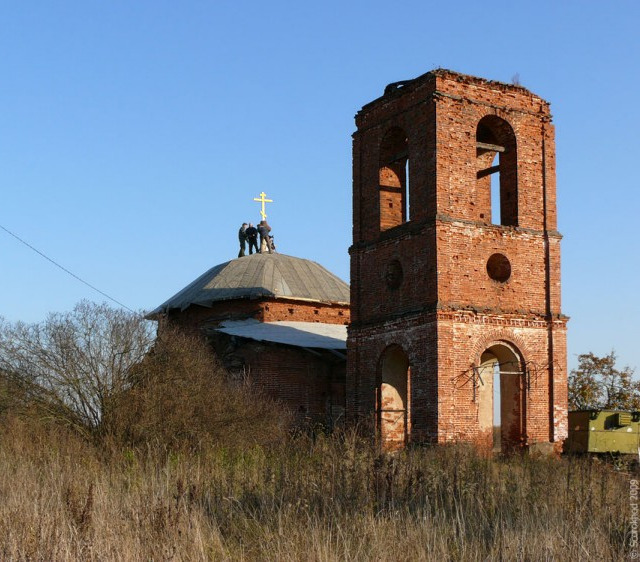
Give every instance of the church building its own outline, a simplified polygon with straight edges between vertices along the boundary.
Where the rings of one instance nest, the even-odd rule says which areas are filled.
[[[438,69],[414,79],[387,85],[383,95],[357,112],[353,146],[353,236],[350,286],[313,261],[277,254],[243,256],[212,268],[150,314],[161,323],[169,322],[206,335],[218,356],[233,375],[250,377],[305,420],[332,426],[344,419],[367,429],[389,450],[413,443],[444,443],[463,440],[493,451],[532,450],[559,451],[567,432],[566,318],[560,311],[560,235],[557,230],[554,131],[549,103],[524,88]]]
[[[148,315],[159,323],[159,329],[168,324],[206,336],[219,359],[235,379],[248,377],[270,395],[283,402],[296,415],[300,424],[317,423],[330,428],[344,418],[347,326],[349,319],[349,285],[315,262],[280,254],[261,253],[241,257],[211,268]]]

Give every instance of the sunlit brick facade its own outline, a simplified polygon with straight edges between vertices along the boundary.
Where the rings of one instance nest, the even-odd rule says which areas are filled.
[[[485,447],[558,449],[567,432],[566,318],[560,312],[560,235],[557,231],[554,132],[548,103],[521,86],[493,82],[439,69],[413,80],[389,85],[384,95],[363,107],[356,117],[357,130],[353,137],[353,244],[351,248],[351,324],[349,329],[347,375],[347,412],[351,419],[373,428],[390,448],[412,441],[426,442],[473,441]],[[499,402],[502,437],[494,443],[494,400]],[[494,379],[501,392],[493,392]]]

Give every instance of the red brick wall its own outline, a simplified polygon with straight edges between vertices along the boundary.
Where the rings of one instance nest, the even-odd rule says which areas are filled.
[[[381,371],[381,358],[386,349],[394,345],[399,345],[408,357],[411,370],[410,386],[411,392],[411,416],[410,423],[412,430],[411,439],[415,441],[436,441],[438,417],[437,384],[437,348],[436,315],[419,314],[366,326],[349,327],[347,367],[347,418],[373,428],[377,422],[375,415],[376,405],[376,390],[380,383]]]
[[[522,354],[528,374],[528,379],[523,381],[527,387],[525,394],[525,421],[528,444],[563,439],[566,435],[566,353],[559,340],[563,342],[566,330],[564,321],[557,321],[550,324],[543,319],[491,314],[487,315],[470,312],[451,313],[441,313],[438,325],[438,348],[443,351],[439,356],[439,372],[454,375],[439,377],[438,398],[440,414],[439,441],[458,439],[475,440],[480,437],[478,430],[478,402],[474,400],[469,368],[471,364],[479,365],[482,352],[493,344],[503,341],[513,343]],[[549,331],[554,333],[557,348],[554,354],[556,364],[553,370],[549,368]],[[550,376],[554,377],[554,390],[561,395],[553,397],[550,391]]]
[[[339,422],[344,412],[345,401],[344,382],[344,362],[330,356],[317,356],[303,349],[246,340],[237,343],[233,353],[235,361],[241,360],[244,364],[244,373],[268,395],[285,405],[299,422],[331,425]],[[226,342],[218,342],[218,347],[224,346]]]
[[[460,383],[473,364],[479,365],[483,350],[502,340],[518,350],[523,366],[529,373],[522,414],[526,430],[525,443],[560,442],[566,434],[566,320],[561,314],[560,291],[560,236],[556,231],[555,159],[554,134],[548,103],[523,88],[438,70],[423,76],[365,106],[356,117],[357,130],[353,142],[353,245],[350,250],[352,323],[349,330],[347,388],[347,411],[355,418],[375,421],[375,397],[380,375],[379,359],[387,345],[400,345],[409,357],[411,368],[412,439],[440,441],[484,439],[478,433],[478,406],[473,397],[473,385]],[[388,130],[401,128],[408,136],[410,221],[386,230],[385,211],[380,209],[379,184],[380,144]],[[506,219],[514,227],[491,224],[492,212],[488,178],[478,179],[477,172],[492,164],[476,146],[480,122],[498,122],[516,140],[501,156],[501,174],[516,201],[517,215]],[[486,269],[489,257],[497,253],[507,256],[512,271],[506,283],[491,279]],[[390,281],[391,262],[399,262],[403,275],[400,284]]]
[[[320,352],[319,356],[305,350],[287,346],[252,341],[220,334],[211,338],[216,352],[223,364],[235,375],[247,375],[270,396],[285,405],[300,423],[320,423],[329,426],[342,421],[345,408],[345,361],[327,352]],[[199,335],[203,326],[212,327],[226,320],[236,320],[254,318],[264,322],[285,321],[320,322],[338,324],[348,324],[350,316],[348,305],[277,299],[250,300],[239,299],[214,303],[210,308],[194,305],[183,311],[172,310],[160,323],[168,322]]]
[[[213,303],[210,307],[194,305],[183,311],[173,310],[168,313],[167,320],[187,328],[198,330],[203,324],[214,325],[227,320],[236,320],[250,318],[254,318],[264,322],[286,321],[318,322],[345,325],[349,323],[350,315],[349,306],[337,304],[266,298],[261,300],[238,299]]]
[[[212,307],[206,307],[197,305],[193,305],[184,310],[171,310],[165,317],[168,322],[199,333],[200,329],[202,325],[211,323],[215,325],[225,320],[234,320],[250,318],[256,318],[262,320],[262,306],[260,302],[246,299],[240,299],[232,301],[224,301],[213,303]]]
[[[261,304],[263,319],[264,322],[280,321],[320,322],[323,323],[347,325],[350,319],[349,305],[328,304],[318,303],[308,303],[304,301],[293,301],[271,300]]]

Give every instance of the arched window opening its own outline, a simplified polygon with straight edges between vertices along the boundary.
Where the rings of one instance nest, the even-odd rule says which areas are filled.
[[[407,443],[410,432],[410,369],[408,357],[399,346],[391,346],[381,355],[379,381],[377,392],[377,420],[382,447],[388,450],[398,449]]]
[[[507,226],[518,226],[517,155],[516,139],[512,128],[506,121],[494,115],[486,116],[478,122],[476,136],[477,174],[477,189],[480,212],[480,218],[489,223]]]
[[[525,379],[523,365],[518,351],[509,344],[503,342],[492,346],[482,353],[479,371],[480,386],[479,391],[479,419],[480,431],[485,437],[487,443],[492,444],[493,452],[509,452],[519,448],[525,443]]]
[[[389,130],[385,135],[380,146],[379,169],[379,196],[380,218],[380,230],[386,230],[407,222],[410,216],[409,209],[409,193],[408,189],[409,175],[408,143],[406,133],[401,129],[396,127]]]

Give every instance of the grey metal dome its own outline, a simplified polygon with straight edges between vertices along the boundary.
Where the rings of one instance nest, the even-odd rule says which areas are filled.
[[[184,310],[192,305],[211,306],[214,302],[239,299],[277,298],[339,304],[348,304],[350,299],[349,285],[316,262],[280,254],[255,254],[240,258],[215,266],[203,274],[149,314],[150,317],[174,309]]]

